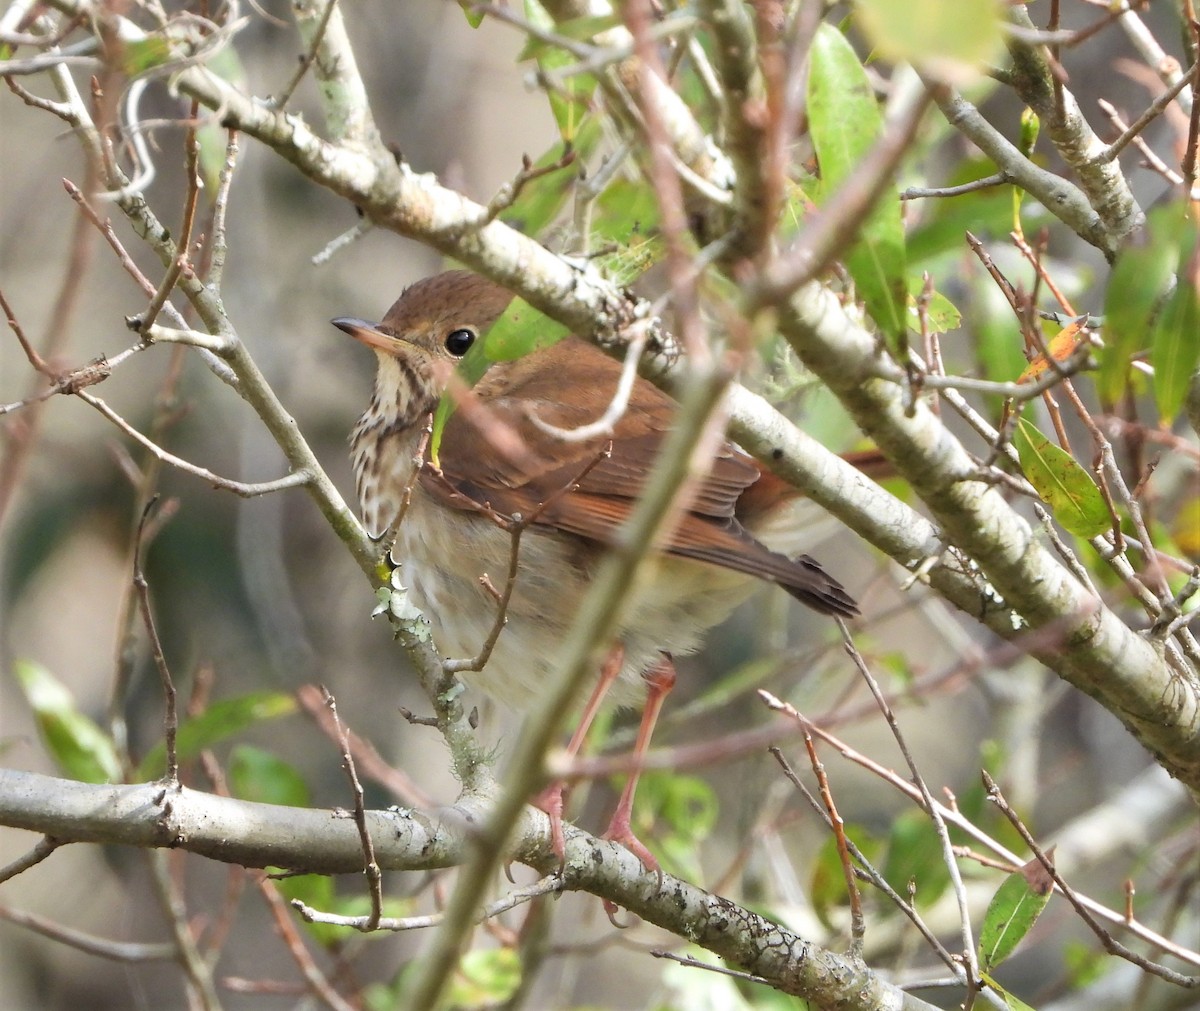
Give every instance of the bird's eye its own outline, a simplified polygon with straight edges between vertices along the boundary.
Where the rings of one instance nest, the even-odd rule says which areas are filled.
[[[463,357],[474,343],[475,335],[470,329],[456,329],[449,334],[445,340],[444,345],[447,351],[455,357]]]

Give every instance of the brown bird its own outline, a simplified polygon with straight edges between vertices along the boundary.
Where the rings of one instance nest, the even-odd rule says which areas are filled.
[[[505,310],[513,295],[491,281],[466,271],[450,271],[409,286],[378,324],[343,316],[332,323],[375,351],[379,362],[373,396],[351,437],[353,466],[365,525],[374,537],[391,529],[408,497],[393,551],[414,601],[431,622],[435,643],[446,657],[477,656],[496,620],[497,602],[481,576],[496,580],[508,571],[512,538],[489,514],[537,516],[523,538],[505,627],[476,683],[487,693],[516,708],[530,707],[555,669],[558,653],[609,543],[634,507],[678,407],[672,399],[644,379],[636,379],[626,410],[608,433],[575,441],[558,434],[597,421],[613,400],[622,366],[574,336],[515,361],[493,364],[444,427],[436,469],[427,460],[417,473],[416,461],[428,421],[460,360]],[[808,555],[791,556],[804,532],[783,521],[784,506],[799,494],[730,442],[724,444],[627,604],[612,653],[569,747],[577,750],[609,686],[611,699],[624,705],[647,696],[636,751],[645,751],[663,697],[675,680],[671,656],[696,650],[704,633],[727,616],[753,589],[756,578],[774,582],[815,611],[850,618],[859,611],[842,586]],[[658,864],[629,828],[636,773],[624,790],[606,836],[624,842],[651,869]],[[561,786],[539,801],[551,814],[555,847],[562,856]]]

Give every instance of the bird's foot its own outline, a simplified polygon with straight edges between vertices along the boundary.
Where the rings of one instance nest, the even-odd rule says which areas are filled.
[[[551,847],[558,860],[560,867],[565,864],[565,837],[563,827],[563,813],[565,802],[566,784],[560,781],[546,788],[531,800],[532,804],[546,813],[550,819],[551,839]]]
[[[629,812],[618,808],[602,838],[619,843],[632,852],[639,860],[647,871],[656,874],[661,888],[663,872],[658,861],[634,833],[630,825]]]

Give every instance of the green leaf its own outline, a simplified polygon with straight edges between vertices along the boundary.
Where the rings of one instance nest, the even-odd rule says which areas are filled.
[[[922,66],[945,61],[976,66],[991,60],[999,53],[1002,39],[999,4],[992,0],[955,0],[951,4],[941,0],[858,0],[856,5],[862,30],[878,54],[893,62],[909,62]]]
[[[172,41],[163,35],[149,35],[143,38],[125,40],[120,50],[120,68],[129,77],[135,77],[153,68],[168,63],[172,58]]]
[[[700,846],[715,826],[719,809],[717,798],[710,784],[698,777],[662,772],[646,772],[639,782],[637,802],[633,812],[634,831],[643,841],[652,840],[654,850],[669,873],[691,879],[703,876],[699,858]]]
[[[511,948],[468,951],[463,955],[447,989],[446,1006],[463,1010],[489,1008],[507,1001],[517,990],[521,981],[521,962],[519,953]]]
[[[180,761],[186,761],[196,756],[203,750],[240,733],[257,724],[291,714],[296,711],[297,703],[291,695],[284,693],[261,692],[221,700],[214,703],[203,713],[182,723],[177,736],[177,753]],[[165,770],[165,742],[159,742],[144,758],[138,768],[138,776],[145,781],[162,775]]]
[[[484,19],[485,12],[477,9],[477,5],[475,0],[458,0],[460,7],[463,11],[468,24],[472,28],[478,28]]]
[[[1110,527],[1112,521],[1101,492],[1085,469],[1067,452],[1049,440],[1030,422],[1020,418],[1013,439],[1025,475],[1049,507],[1056,520],[1069,532],[1083,538],[1095,537]]]
[[[907,895],[910,881],[916,886],[915,898],[918,905],[926,909],[941,896],[950,882],[949,870],[945,865],[941,842],[933,825],[923,812],[909,811],[895,819],[889,836],[887,857],[882,874],[890,885],[902,896]]]
[[[228,139],[227,131],[215,118],[206,117],[195,132],[199,146],[199,167],[209,201],[215,200],[221,172],[224,166]],[[205,61],[205,68],[239,90],[246,90],[246,75],[235,48],[227,45]]]
[[[1161,308],[1180,260],[1180,244],[1187,225],[1186,211],[1179,202],[1151,209],[1143,232],[1121,250],[1110,277],[1104,306],[1103,349],[1099,356],[1099,369],[1096,381],[1101,396],[1107,403],[1114,403],[1124,395],[1128,383],[1130,358],[1138,351],[1150,345],[1153,320]],[[1181,304],[1176,311],[1187,308]]]
[[[575,157],[571,164],[537,177],[526,184],[513,204],[501,214],[501,220],[528,235],[537,236],[552,223],[574,191],[578,178],[575,166],[586,164],[598,147],[602,136],[602,131],[598,118],[586,115],[581,121],[569,148]],[[567,149],[560,139],[534,163],[535,170],[555,165],[563,160]]]
[[[827,202],[870,150],[882,131],[883,119],[872,88],[864,70],[849,42],[833,26],[823,23],[812,46],[808,88],[808,108],[811,134],[821,171],[821,202]],[[899,196],[893,187],[884,194],[860,227],[858,238],[845,255],[845,263],[870,316],[898,348],[907,333],[907,295],[904,235]]]
[[[505,311],[488,331],[482,343],[488,362],[511,361],[556,343],[568,334],[567,328],[544,314],[519,297],[514,297]]]
[[[569,142],[573,141],[590,103],[591,96],[596,86],[596,78],[590,74],[575,74],[560,81],[560,87],[546,89],[551,109],[564,140]],[[538,48],[536,60],[542,72],[552,71],[579,62],[574,55],[562,49],[553,47]],[[558,25],[538,0],[524,0],[525,17],[532,26],[558,33]],[[581,32],[593,28],[592,19],[586,19],[584,25],[576,26]]]
[[[33,712],[44,743],[64,775],[83,782],[92,783],[118,782],[122,779],[121,765],[111,740],[94,721],[78,710],[73,696],[67,687],[45,668],[33,661],[19,660],[14,665],[14,674]]]
[[[1193,241],[1191,250],[1184,256],[1175,289],[1168,298],[1154,329],[1151,351],[1154,368],[1154,390],[1161,421],[1168,426],[1172,424],[1182,408],[1192,376],[1200,362],[1200,243]]]
[[[955,305],[939,291],[934,290],[926,310],[930,334],[942,334],[955,330],[962,324],[962,314]],[[919,320],[917,306],[917,300],[924,290],[924,279],[919,276],[911,275],[908,279],[908,311],[915,330],[919,330]]]
[[[293,766],[267,751],[250,745],[234,746],[231,752],[228,765],[228,777],[231,794],[239,799],[282,806],[307,807],[310,802],[309,789],[303,778]]]
[[[980,932],[979,948],[981,969],[990,973],[1009,957],[1033,927],[1052,894],[1052,887],[1044,886],[1042,876],[1031,875],[1032,883],[1022,871],[1008,875],[991,899]]]
[[[514,296],[505,311],[486,332],[481,339],[476,341],[458,366],[458,373],[468,387],[473,387],[492,363],[515,360],[537,349],[549,346],[568,335],[567,328],[546,316],[523,299]],[[430,441],[429,455],[434,466],[439,466],[439,450],[445,426],[456,407],[453,393],[449,390],[443,394],[435,411]]]
[[[813,862],[809,886],[809,896],[815,914],[829,931],[837,931],[844,925],[833,922],[834,910],[848,908],[849,900],[845,875],[836,839],[831,832],[821,845]],[[844,824],[844,831],[848,839],[852,840],[868,860],[874,863],[882,847],[882,841],[870,835],[865,827],[858,825]]]
[[[988,973],[981,973],[982,981],[1002,998],[1008,1011],[1036,1011],[1033,1007],[1022,1001],[999,984]]]

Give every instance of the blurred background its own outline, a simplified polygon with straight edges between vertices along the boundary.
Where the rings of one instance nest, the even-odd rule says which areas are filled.
[[[372,590],[302,491],[244,500],[166,467],[157,485],[171,512],[145,557],[159,634],[182,695],[204,678],[213,700],[320,683],[334,691],[342,719],[441,805],[458,793],[434,731],[405,723],[398,709],[425,710],[424,701],[384,623],[370,621]],[[1016,801],[1048,833],[1096,807],[1147,768],[1148,758],[1110,716],[1026,661],[1004,670],[972,662],[995,644],[922,592],[901,594],[899,576],[872,550],[814,516],[814,552],[864,604],[862,646],[892,691],[935,681],[903,704],[901,723],[932,788],[976,798],[979,766],[993,756]],[[81,710],[106,727],[132,571],[131,536],[137,521],[131,469],[148,466],[142,451],[81,401],[59,396],[44,404],[38,438],[17,480],[0,535],[0,750],[8,767],[55,774],[13,671],[18,662],[35,662],[62,682]],[[348,500],[354,499],[345,439],[368,398],[375,360],[326,322],[337,315],[379,318],[405,285],[442,267],[439,255],[388,232],[371,232],[318,268],[311,258],[358,221],[353,208],[256,144],[243,141],[230,206],[225,305],[239,334]],[[513,67],[522,38],[495,22],[472,31],[456,4],[362,4],[346,19],[381,131],[410,163],[482,202],[558,139],[544,100]],[[57,120],[0,97],[0,282],[24,330],[38,344],[53,337],[61,368],[117,353],[135,342],[122,321],[146,303],[98,235],[82,235],[61,178],[84,184],[81,151]],[[767,686],[809,714],[870,712],[829,626],[768,589],[741,610],[685,665],[655,744],[691,743],[766,720],[752,687]],[[676,820],[713,823],[706,840],[642,837],[695,882],[730,889],[815,932],[812,870],[827,833],[786,787],[769,755],[689,771],[700,792]],[[139,354],[94,391],[143,432],[166,414],[162,443],[172,452],[226,477],[261,482],[284,474],[283,458],[248,408],[190,353],[163,346]],[[589,945],[586,958],[553,958],[528,1007],[700,1007],[711,978],[629,953],[665,939],[648,928],[614,935],[595,900],[567,897],[553,904],[556,942]],[[3,886],[2,902],[88,932],[122,940],[159,940],[164,926],[140,852],[75,845]],[[0,920],[0,1008],[184,1008],[173,964],[124,965],[83,954]],[[236,745],[263,748],[301,771],[315,806],[351,804],[335,747],[299,712],[251,728],[215,750],[225,760]],[[246,889],[218,976],[293,980],[297,973],[256,890]],[[271,0],[237,39],[249,93],[270,94],[291,77],[300,48],[283,3]],[[831,756],[826,760],[843,817],[881,836],[911,807],[877,779]],[[161,737],[161,692],[137,623],[138,641],[126,712],[133,755],[144,755]],[[1062,992],[1067,943],[1085,938],[1062,908],[1052,926],[1054,946],[1031,947],[1012,969],[1024,985]],[[182,200],[180,130],[155,130],[159,171],[147,199],[174,230]],[[386,980],[418,949],[423,937],[349,941],[361,981]],[[1087,867],[1085,880],[1104,901],[1119,904],[1121,882],[1136,871],[1154,878],[1172,853],[1149,854],[1138,868],[1119,849]],[[199,918],[214,917],[233,877],[222,865],[186,860],[186,892]],[[881,719],[846,717],[835,731],[886,767],[903,762]],[[839,450],[852,448],[848,426],[822,397],[803,392],[789,401]],[[0,403],[18,400],[33,388],[34,376],[8,333],[0,343]],[[504,752],[519,718],[481,700],[484,734]],[[584,826],[598,831],[614,799],[609,784],[597,784],[579,817]],[[1166,837],[1186,816],[1171,793],[1145,830]],[[152,281],[162,272],[114,211],[115,230]],[[973,325],[1005,327],[988,294],[960,286],[958,296],[978,298]],[[289,1006],[296,997],[229,993],[227,1008]],[[394,897],[429,891],[424,876],[387,875],[385,890]],[[26,833],[0,829],[0,866],[36,841]],[[178,118],[181,108],[161,87],[150,89],[148,117]],[[885,943],[903,965],[913,942],[898,929]],[[293,105],[315,124],[321,118],[306,84]],[[1123,81],[1106,90],[1139,108],[1143,93]],[[11,449],[28,415],[0,418]],[[1089,259],[1082,253],[1072,277],[1087,291]],[[380,807],[396,800],[371,784],[367,802]],[[171,404],[155,406],[175,369]]]

